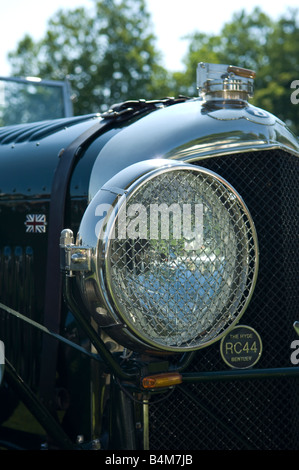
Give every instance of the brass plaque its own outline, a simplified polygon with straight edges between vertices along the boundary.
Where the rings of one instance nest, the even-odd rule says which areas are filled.
[[[228,334],[221,339],[220,348],[221,355],[224,361],[229,367],[242,369],[254,366],[260,358],[262,353],[262,342],[258,333],[251,327],[244,325],[238,325],[231,330]]]

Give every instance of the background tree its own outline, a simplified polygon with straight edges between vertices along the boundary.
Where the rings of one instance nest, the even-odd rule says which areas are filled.
[[[255,82],[255,94],[252,103],[273,113],[289,124],[295,132],[299,135],[299,105],[292,104],[291,99],[292,90],[290,86],[293,80],[299,80],[299,65],[298,54],[299,32],[299,19],[297,10],[291,10],[283,15],[278,21],[274,21],[259,9],[255,8],[252,13],[248,14],[243,10],[234,14],[231,21],[224,25],[219,35],[210,35],[197,32],[187,37],[189,41],[188,51],[184,60],[186,71],[174,74],[174,86],[176,93],[187,94],[194,94],[196,77],[195,72],[199,62],[210,62],[236,65],[254,70],[258,73]]]
[[[77,100],[74,104],[75,114],[79,114],[102,111],[113,103],[127,99],[151,98],[155,89],[155,85],[152,79],[153,75],[160,77],[157,81],[157,87],[164,83],[165,70],[159,65],[159,55],[155,47],[155,38],[151,29],[150,16],[145,7],[145,0],[103,0],[96,2],[92,11],[81,8],[69,11],[60,10],[48,21],[48,30],[43,39],[35,43],[30,36],[26,36],[20,41],[16,50],[9,55],[13,75],[33,75],[56,80],[63,80],[66,76],[70,80],[72,88],[77,96]]]
[[[289,124],[295,133],[299,134],[299,105],[291,103],[291,95],[294,89],[289,88],[292,82],[299,79],[299,65],[297,47],[299,40],[299,14],[297,10],[287,12],[275,21],[257,7],[250,14],[242,10],[234,14],[231,21],[224,25],[219,35],[210,35],[198,31],[187,37],[188,50],[184,60],[185,68],[184,72],[167,72],[160,64],[160,54],[156,49],[150,16],[146,9],[145,0],[103,0],[95,2],[92,12],[82,8],[69,11],[59,11],[49,20],[47,32],[42,40],[35,42],[27,35],[20,41],[16,50],[10,54],[13,75],[37,75],[43,78],[58,79],[68,78],[77,97],[74,107],[75,114],[102,111],[115,102],[138,98],[151,99],[182,95],[196,96],[196,70],[198,62],[226,63],[254,69],[257,73],[255,84],[255,94],[252,103],[271,112]]]

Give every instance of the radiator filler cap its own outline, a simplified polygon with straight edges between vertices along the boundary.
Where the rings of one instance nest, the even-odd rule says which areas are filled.
[[[197,69],[197,88],[199,92],[199,96],[206,102],[229,100],[233,100],[246,101],[253,96],[255,72],[251,70],[231,65],[218,64],[214,64],[199,62]]]

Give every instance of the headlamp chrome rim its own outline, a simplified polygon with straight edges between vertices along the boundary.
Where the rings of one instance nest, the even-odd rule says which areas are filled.
[[[227,181],[220,176],[209,170],[196,166],[179,162],[166,160],[162,160],[159,166],[156,161],[154,167],[149,166],[146,172],[141,171],[142,165],[140,165],[140,174],[123,189],[123,191],[114,207],[117,210],[108,219],[103,238],[99,243],[98,250],[100,254],[99,273],[98,277],[103,298],[108,309],[119,324],[123,324],[124,346],[126,342],[126,337],[130,339],[130,343],[135,341],[139,343],[155,350],[178,352],[192,351],[207,346],[220,339],[238,322],[245,311],[252,296],[256,281],[258,268],[258,245],[257,236],[252,218],[242,198]],[[119,298],[115,291],[111,274],[111,251],[112,241],[111,232],[115,227],[116,222],[124,202],[133,198],[144,186],[152,181],[159,176],[167,173],[178,172],[185,171],[198,174],[205,175],[218,183],[227,189],[232,197],[237,201],[240,209],[247,219],[246,223],[250,228],[252,242],[252,246],[250,250],[255,253],[250,255],[251,259],[250,264],[254,263],[254,267],[251,270],[251,279],[248,285],[243,288],[247,290],[245,298],[242,301],[242,307],[236,316],[231,310],[234,307],[230,306],[225,317],[222,315],[218,322],[219,334],[207,334],[204,330],[197,337],[202,336],[204,340],[181,345],[164,344],[160,341],[149,336],[140,326],[137,328],[128,315],[127,309]],[[109,184],[106,184],[104,190],[109,190]],[[225,325],[220,327],[221,323]],[[248,278],[248,271],[246,274]]]

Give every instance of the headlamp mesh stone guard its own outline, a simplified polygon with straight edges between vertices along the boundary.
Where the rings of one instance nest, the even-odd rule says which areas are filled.
[[[254,226],[249,213],[241,198],[229,184],[217,175],[204,169],[187,164],[186,168],[169,168],[156,172],[129,193],[110,227],[109,240],[107,245],[105,270],[109,295],[116,310],[133,333],[151,347],[171,351],[180,351],[197,349],[209,344],[222,336],[232,324],[236,323],[245,310],[253,291],[257,273],[258,256],[257,239]]]

